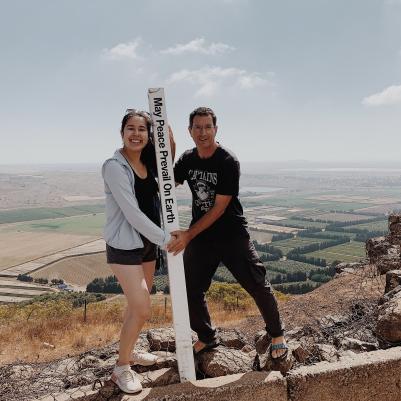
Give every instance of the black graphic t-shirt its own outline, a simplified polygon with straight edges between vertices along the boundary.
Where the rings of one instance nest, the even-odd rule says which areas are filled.
[[[192,193],[192,220],[191,225],[200,219],[214,204],[216,195],[231,195],[232,198],[223,215],[208,228],[199,234],[198,236],[214,238],[217,236],[223,238],[238,236],[249,237],[246,220],[244,216],[242,207],[238,198],[239,188],[240,168],[239,163],[235,155],[226,148],[219,146],[211,157],[206,159],[200,158],[196,148],[186,151],[176,163],[174,169],[175,181],[181,185],[186,179]]]

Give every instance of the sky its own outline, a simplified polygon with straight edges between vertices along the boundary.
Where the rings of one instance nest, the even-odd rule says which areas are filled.
[[[217,112],[218,141],[233,151],[244,162],[288,161],[293,160],[355,162],[401,161],[401,0],[206,0],[202,1],[166,0],[127,1],[83,0],[0,0],[0,164],[59,163],[101,163],[121,145],[119,130],[121,120],[126,108],[148,109],[147,88],[165,87],[168,118],[176,138],[178,154],[194,145],[187,131],[189,113],[197,106],[209,106]]]

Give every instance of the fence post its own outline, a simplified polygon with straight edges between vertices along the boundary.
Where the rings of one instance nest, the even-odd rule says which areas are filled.
[[[85,297],[84,302],[84,321],[86,324],[87,318],[87,300]]]

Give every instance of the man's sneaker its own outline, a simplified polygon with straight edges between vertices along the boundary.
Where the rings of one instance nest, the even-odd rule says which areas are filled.
[[[128,364],[123,366],[115,366],[112,374],[111,379],[123,392],[133,394],[131,393],[136,393],[142,391],[142,386],[139,380],[134,371],[133,372]]]
[[[159,358],[159,357],[151,353],[147,352],[138,352],[134,351],[132,355],[132,364],[136,365],[134,364],[145,366],[150,366],[156,364]]]

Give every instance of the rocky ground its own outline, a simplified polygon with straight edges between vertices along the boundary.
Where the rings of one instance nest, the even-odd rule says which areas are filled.
[[[391,215],[389,219],[389,236],[371,239],[367,243],[368,264],[341,264],[337,266],[337,275],[332,281],[305,295],[294,297],[279,306],[287,329],[286,335],[290,350],[286,358],[277,362],[270,357],[270,339],[263,329],[263,323],[259,317],[250,318],[231,328],[219,329],[221,345],[196,357],[197,379],[258,370],[278,370],[285,374],[292,368],[322,361],[334,362],[344,358],[351,358],[357,353],[368,352],[401,344],[401,215]],[[33,395],[55,394],[74,388],[91,385],[104,379],[107,388],[114,387],[108,380],[117,357],[117,343],[105,348],[90,351],[77,357],[69,358],[47,364],[16,364],[0,367],[0,400],[11,399],[25,400],[26,393],[31,400]],[[179,382],[175,350],[174,331],[170,328],[150,329],[141,335],[136,349],[152,352],[159,356],[159,363],[148,368],[133,366],[140,376],[144,387],[155,387]]]

